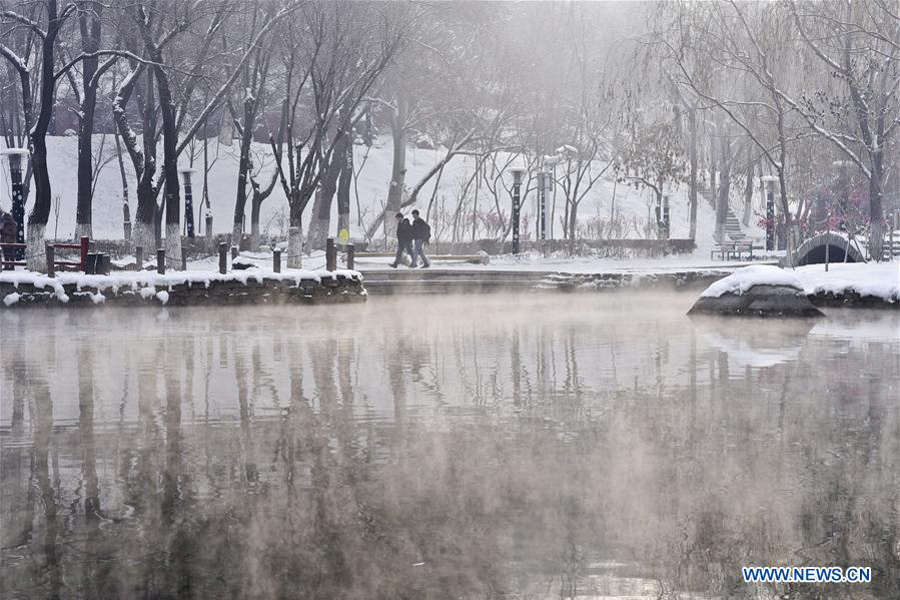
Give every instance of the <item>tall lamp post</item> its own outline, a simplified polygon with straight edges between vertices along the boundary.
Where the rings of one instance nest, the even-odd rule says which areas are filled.
[[[198,171],[191,168],[182,168],[178,170],[182,174],[185,200],[185,221],[188,238],[193,239],[195,235],[192,189],[192,183],[191,176]]]
[[[547,229],[547,222],[553,238],[552,231],[553,226],[552,215],[547,214],[546,205],[549,198],[553,197],[553,206],[555,211],[555,181],[556,167],[564,161],[570,161],[578,155],[579,151],[576,147],[567,144],[559,147],[555,150],[555,154],[544,156],[543,161],[544,169],[548,168],[552,171],[545,171],[546,175],[545,182],[546,186],[543,191],[544,199],[543,228]]]
[[[512,253],[517,255],[520,251],[520,233],[519,229],[521,188],[522,179],[525,169],[518,167],[509,169],[513,176],[512,201],[511,217],[512,221]]]
[[[553,238],[552,231],[552,211],[547,210],[547,206],[554,197],[555,189],[555,177],[556,167],[564,158],[563,154],[557,153],[557,154],[545,156],[543,160],[545,178],[544,181],[545,185],[543,193],[542,216],[542,235],[549,230],[551,239]],[[541,239],[546,239],[543,235]],[[547,171],[548,167],[551,170]]]
[[[779,179],[774,176],[764,176],[760,179],[763,182],[766,201],[766,250],[771,251],[775,249],[775,203],[774,199],[775,189],[775,184]]]
[[[0,151],[0,155],[7,157],[10,167],[12,202],[12,214],[16,224],[16,243],[25,243],[25,203],[23,179],[23,166],[30,153],[26,148],[9,148]],[[20,261],[24,259],[24,249],[18,248],[15,252],[16,260]]]
[[[670,235],[670,194],[663,194],[661,198],[657,198],[656,214],[658,225],[660,239],[669,239]]]
[[[538,221],[538,235],[541,242],[546,240],[547,197],[552,188],[552,178],[550,173],[545,171],[539,171],[537,174],[537,183]]]

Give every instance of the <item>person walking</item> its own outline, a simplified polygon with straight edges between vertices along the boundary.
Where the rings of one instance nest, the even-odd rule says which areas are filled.
[[[404,250],[409,255],[412,261],[412,267],[416,267],[416,256],[412,247],[413,238],[412,233],[412,226],[402,213],[398,212],[395,216],[397,223],[397,227],[396,231],[397,237],[397,252],[394,262],[389,265],[393,268],[397,268],[402,259]]]
[[[12,214],[0,209],[0,243],[15,243],[17,240],[17,224]],[[10,248],[0,247],[2,250],[3,261],[15,261],[17,254],[15,248]],[[13,270],[15,266],[11,265],[4,265],[4,270]]]
[[[426,268],[430,267],[430,262],[424,252],[424,246],[430,243],[431,229],[429,225],[425,220],[421,218],[418,210],[413,210],[412,213],[413,218],[412,227],[413,249],[414,253],[413,258],[413,266],[416,266],[417,258],[421,258],[422,264],[422,268]]]

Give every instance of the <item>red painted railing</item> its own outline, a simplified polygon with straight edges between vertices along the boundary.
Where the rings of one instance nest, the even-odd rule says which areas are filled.
[[[81,236],[79,244],[52,243],[48,243],[46,247],[54,249],[48,253],[48,273],[52,275],[55,271],[57,267],[67,267],[74,268],[81,271],[85,271],[87,263],[87,259],[90,249],[90,238]],[[4,258],[0,263],[0,267],[15,266],[25,266],[27,263],[23,261],[12,261],[6,260],[6,249],[27,249],[27,243],[0,243],[0,248],[4,249]],[[55,249],[72,250],[79,250],[79,261],[55,260]]]
[[[90,248],[90,239],[85,236],[80,238],[80,244],[70,244],[58,243],[48,244],[53,246],[54,250],[59,249],[75,249],[80,251],[80,259],[78,262],[72,261],[66,261],[54,260],[54,267],[60,266],[67,267],[78,267],[78,270],[85,271],[86,268],[87,258]]]

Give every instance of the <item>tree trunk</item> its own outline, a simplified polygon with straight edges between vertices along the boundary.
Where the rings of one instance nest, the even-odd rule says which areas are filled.
[[[84,100],[82,104],[82,115],[79,134],[78,147],[76,227],[75,238],[79,239],[83,236],[92,237],[92,185],[93,181],[92,162],[92,143],[94,112],[96,101],[96,89],[91,86],[84,89]]]
[[[247,194],[248,175],[251,166],[250,153],[253,134],[253,123],[255,119],[255,112],[253,108],[254,101],[248,98],[244,101],[243,122],[241,126],[241,140],[239,156],[237,191],[234,213],[232,236],[232,244],[239,247],[243,231]]]
[[[52,201],[52,194],[47,161],[46,137],[53,112],[55,89],[54,69],[55,65],[55,41],[62,23],[58,15],[58,4],[56,0],[47,0],[48,28],[42,42],[42,71],[40,95],[40,111],[30,135],[32,148],[32,164],[35,192],[35,201],[28,219],[28,235],[27,268],[31,270],[43,270],[46,266],[44,242],[44,234],[49,218]]]
[[[288,268],[302,268],[302,253],[303,249],[302,234],[302,194],[297,190],[291,190],[291,195],[289,198],[289,225],[288,248],[287,264]]]
[[[884,244],[883,210],[882,206],[883,194],[883,156],[880,150],[874,154],[872,162],[872,169],[869,188],[869,232],[868,239],[870,258],[880,262],[883,258]]]
[[[117,162],[119,169],[122,187],[123,211],[123,232],[125,241],[130,242],[132,237],[129,201],[128,183],[118,129],[114,129],[114,138],[116,146]]]
[[[790,209],[788,198],[785,170],[783,168],[778,171],[781,213],[784,220],[782,228],[783,241],[786,252],[784,264],[790,267],[796,266],[796,256],[795,252],[799,244],[800,240],[794,235],[793,228],[794,221]],[[776,236],[779,231],[776,227]],[[784,154],[782,154],[782,161],[784,158]]]
[[[324,249],[330,228],[330,217],[333,200],[336,192],[338,175],[341,169],[340,165],[336,164],[337,158],[336,156],[322,180],[322,186],[316,195],[309,226],[308,238],[306,244],[306,248],[308,252],[314,249]]]
[[[690,140],[690,168],[689,191],[690,214],[689,237],[692,241],[696,239],[697,221],[697,196],[698,192],[697,187],[698,172],[697,157],[697,136],[696,107],[691,107],[689,114]]]
[[[574,255],[576,236],[578,202],[572,202],[568,217],[569,219],[568,225],[569,239],[569,253]]]
[[[709,166],[709,201],[711,206],[715,207],[717,196],[717,188],[716,184],[717,176],[717,154],[715,146],[715,137],[710,136],[709,157],[710,161]]]
[[[303,245],[302,238],[302,231],[301,227],[292,227],[289,228],[288,249],[288,253],[287,264],[288,268],[302,268],[302,249]]]
[[[346,244],[349,240],[350,214],[350,190],[352,183],[354,170],[353,163],[353,145],[349,143],[346,152],[346,156],[343,167],[340,174],[337,192],[338,216],[337,238],[342,245]],[[346,238],[342,233],[346,230]]]
[[[146,255],[160,247],[159,210],[157,203],[158,188],[153,184],[156,172],[157,125],[153,70],[147,69],[144,80],[141,84],[144,90],[142,108],[142,153],[133,160],[138,179],[136,187],[137,209],[135,214],[134,245],[143,247]],[[129,87],[124,92],[122,110],[118,117],[120,124],[120,132],[126,145],[136,143],[134,134],[128,129],[124,119],[124,106],[133,88]]]
[[[233,219],[232,238],[232,244],[239,247],[243,232],[247,194],[247,181],[250,164],[249,155],[249,141],[246,142],[246,152],[245,149],[245,142],[242,138],[239,162],[237,190]]]
[[[745,227],[749,226],[752,215],[752,209],[753,193],[756,169],[756,163],[752,159],[753,147],[748,145],[748,167],[745,185],[744,196],[744,202],[742,218],[742,222]]]
[[[165,234],[166,264],[174,269],[180,269],[181,265],[180,191],[177,164],[177,136],[175,108],[166,74],[161,67],[155,67],[158,92],[163,124],[163,161],[165,205]]]
[[[51,206],[51,191],[47,161],[47,153],[45,136],[32,135],[33,141],[32,163],[34,171],[35,202],[28,219],[27,236],[27,269],[36,271],[46,268],[44,242],[45,229],[48,222]]]
[[[656,225],[657,239],[664,239],[663,232],[661,227],[662,219],[662,212],[664,192],[664,182],[660,179],[658,186],[655,190],[656,197],[655,199],[656,205],[655,203],[656,210],[653,211],[653,221]]]
[[[392,174],[389,188],[385,213],[390,217],[400,210],[405,181],[406,169],[405,163],[406,159],[406,147],[405,130],[408,114],[408,102],[404,94],[398,95],[397,110],[390,120],[392,134],[393,146]],[[385,222],[386,241],[394,238],[396,230],[396,219],[386,217]]]
[[[347,150],[350,145],[351,137],[348,132],[339,132],[340,138],[335,145],[331,161],[326,168],[320,184],[320,193],[316,196],[312,212],[307,243],[307,251],[324,248],[330,229],[331,208],[337,189],[338,178],[346,167],[347,159]]]
[[[250,246],[250,250],[255,252],[259,250],[260,240],[260,233],[259,220],[262,201],[263,200],[259,195],[254,194],[251,199],[251,223]]]
[[[721,151],[719,163],[721,168],[717,202],[716,205],[716,240],[721,243],[725,241],[725,225],[727,218],[729,207],[730,181],[730,171],[732,159],[730,155],[729,148],[730,142],[728,136],[721,136]]]
[[[92,151],[92,137],[94,130],[94,118],[97,96],[97,85],[92,80],[98,69],[99,58],[95,56],[82,60],[82,83],[83,91],[79,129],[77,175],[77,199],[75,240],[83,236],[92,237],[93,156]],[[99,2],[89,10],[84,11],[79,17],[82,51],[88,53],[99,51],[101,33],[101,22],[97,11],[103,8]]]
[[[155,225],[157,208],[156,201],[156,194],[152,185],[152,176],[145,175],[138,181],[136,190],[137,202],[137,210],[135,214],[135,221],[133,235],[134,245],[143,247],[146,257],[157,248],[156,229]]]

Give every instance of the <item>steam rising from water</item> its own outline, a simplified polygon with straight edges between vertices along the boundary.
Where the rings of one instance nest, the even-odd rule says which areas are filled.
[[[808,329],[775,321],[691,321],[682,316],[693,296],[662,293],[374,299],[362,307],[267,307],[213,310],[21,312],[1,315],[4,341],[0,389],[2,597],[435,597],[661,597],[679,590],[725,596],[751,593],[738,579],[742,564],[868,564],[876,569],[871,595],[896,599],[900,535],[900,417],[896,400],[900,375],[899,319],[893,314],[835,313]],[[845,597],[846,588],[794,589],[792,597]]]

